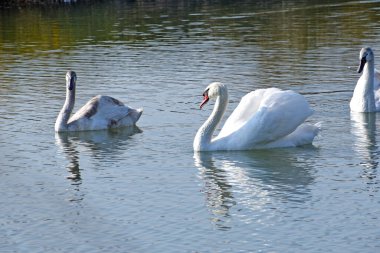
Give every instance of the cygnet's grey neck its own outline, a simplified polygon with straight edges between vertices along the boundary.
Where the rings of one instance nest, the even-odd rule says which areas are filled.
[[[68,121],[70,117],[74,107],[75,101],[75,89],[71,90],[67,89],[66,95],[66,99],[64,104],[57,118],[55,125],[55,131],[58,131],[67,130],[68,126]]]

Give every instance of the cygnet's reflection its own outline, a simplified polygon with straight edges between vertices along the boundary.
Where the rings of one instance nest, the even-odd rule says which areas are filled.
[[[356,152],[359,156],[361,160],[361,164],[364,168],[363,172],[363,176],[371,180],[376,177],[377,171],[379,154],[378,153],[378,149],[376,141],[376,113],[363,113],[351,112],[351,131],[354,137],[354,148]]]
[[[70,174],[67,178],[71,180],[76,184],[81,184],[81,172],[79,164],[80,156],[81,151],[90,153],[91,157],[98,159],[104,158],[109,159],[116,157],[124,150],[127,148],[129,137],[135,134],[142,132],[138,127],[127,127],[129,128],[124,128],[108,130],[96,131],[70,132],[64,133],[56,133],[55,137],[57,145],[58,145],[66,156],[69,162],[67,169]]]
[[[291,202],[294,204],[301,204],[310,198],[310,192],[309,185],[314,182],[313,169],[313,164],[310,159],[317,150],[315,147],[304,147],[306,148],[279,149],[256,151],[234,152],[196,152],[194,155],[195,165],[199,170],[199,174],[204,183],[203,190],[205,194],[207,206],[212,214],[215,224],[221,229],[228,229],[228,220],[231,215],[238,216],[245,221],[250,222],[254,218],[254,214],[243,214],[247,212],[252,212],[256,213],[275,209],[278,203]],[[231,209],[234,205],[236,208]],[[233,214],[231,210],[235,210]]]

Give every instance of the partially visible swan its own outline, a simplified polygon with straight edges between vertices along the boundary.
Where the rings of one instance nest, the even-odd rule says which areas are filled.
[[[124,105],[123,103],[116,99],[108,96],[103,96],[99,95],[94,97],[90,100],[72,116],[70,116],[74,107],[76,83],[77,77],[75,71],[68,71],[66,75],[66,100],[55,122],[55,132],[78,131],[97,130],[122,127],[135,125],[142,113],[142,109],[134,109]]]
[[[352,98],[350,102],[350,107],[351,111],[356,112],[371,112],[380,111],[380,71],[376,70],[375,68],[373,51],[368,47],[361,49],[359,58],[360,60],[360,64],[358,69],[358,73],[363,72],[356,85]]]
[[[244,96],[237,107],[231,115],[226,121],[218,136],[213,139],[213,134],[225,111],[228,103],[228,93],[227,88],[223,83],[215,82],[209,85],[203,93],[204,99],[200,106],[201,109],[210,99],[216,99],[213,111],[207,120],[199,129],[194,139],[193,146],[194,151],[235,150],[245,150],[284,147],[293,147],[312,143],[313,140],[320,130],[320,124],[311,125],[303,123],[313,112],[310,108],[308,103],[303,96],[292,91],[285,91],[275,88],[261,89],[251,92]]]

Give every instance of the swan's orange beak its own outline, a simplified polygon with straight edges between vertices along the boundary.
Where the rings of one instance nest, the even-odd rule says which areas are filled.
[[[209,98],[206,92],[203,94],[203,96],[204,98],[201,104],[200,105],[200,109],[202,109],[202,108],[209,100]]]

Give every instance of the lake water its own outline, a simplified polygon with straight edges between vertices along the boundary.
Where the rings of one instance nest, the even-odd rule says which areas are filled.
[[[0,252],[360,252],[380,252],[380,189],[379,166],[380,114],[350,114],[349,102],[359,75],[356,71],[360,48],[368,44],[380,60],[380,1],[375,1],[218,1],[102,1],[92,4],[80,4],[35,8],[8,9],[0,11],[0,170]],[[253,89],[271,87],[295,90],[305,96],[315,111],[309,122],[323,122],[323,131],[312,145],[298,148],[237,152],[193,153],[192,142],[197,130],[212,111],[212,103],[199,111],[203,90],[211,81],[221,81],[228,85],[230,94],[229,114],[234,109],[242,96]],[[144,107],[144,112],[136,129],[56,135],[53,124],[65,98],[65,72],[70,69],[76,71],[78,78],[76,109],[96,94],[106,94],[119,99],[132,107]]]

